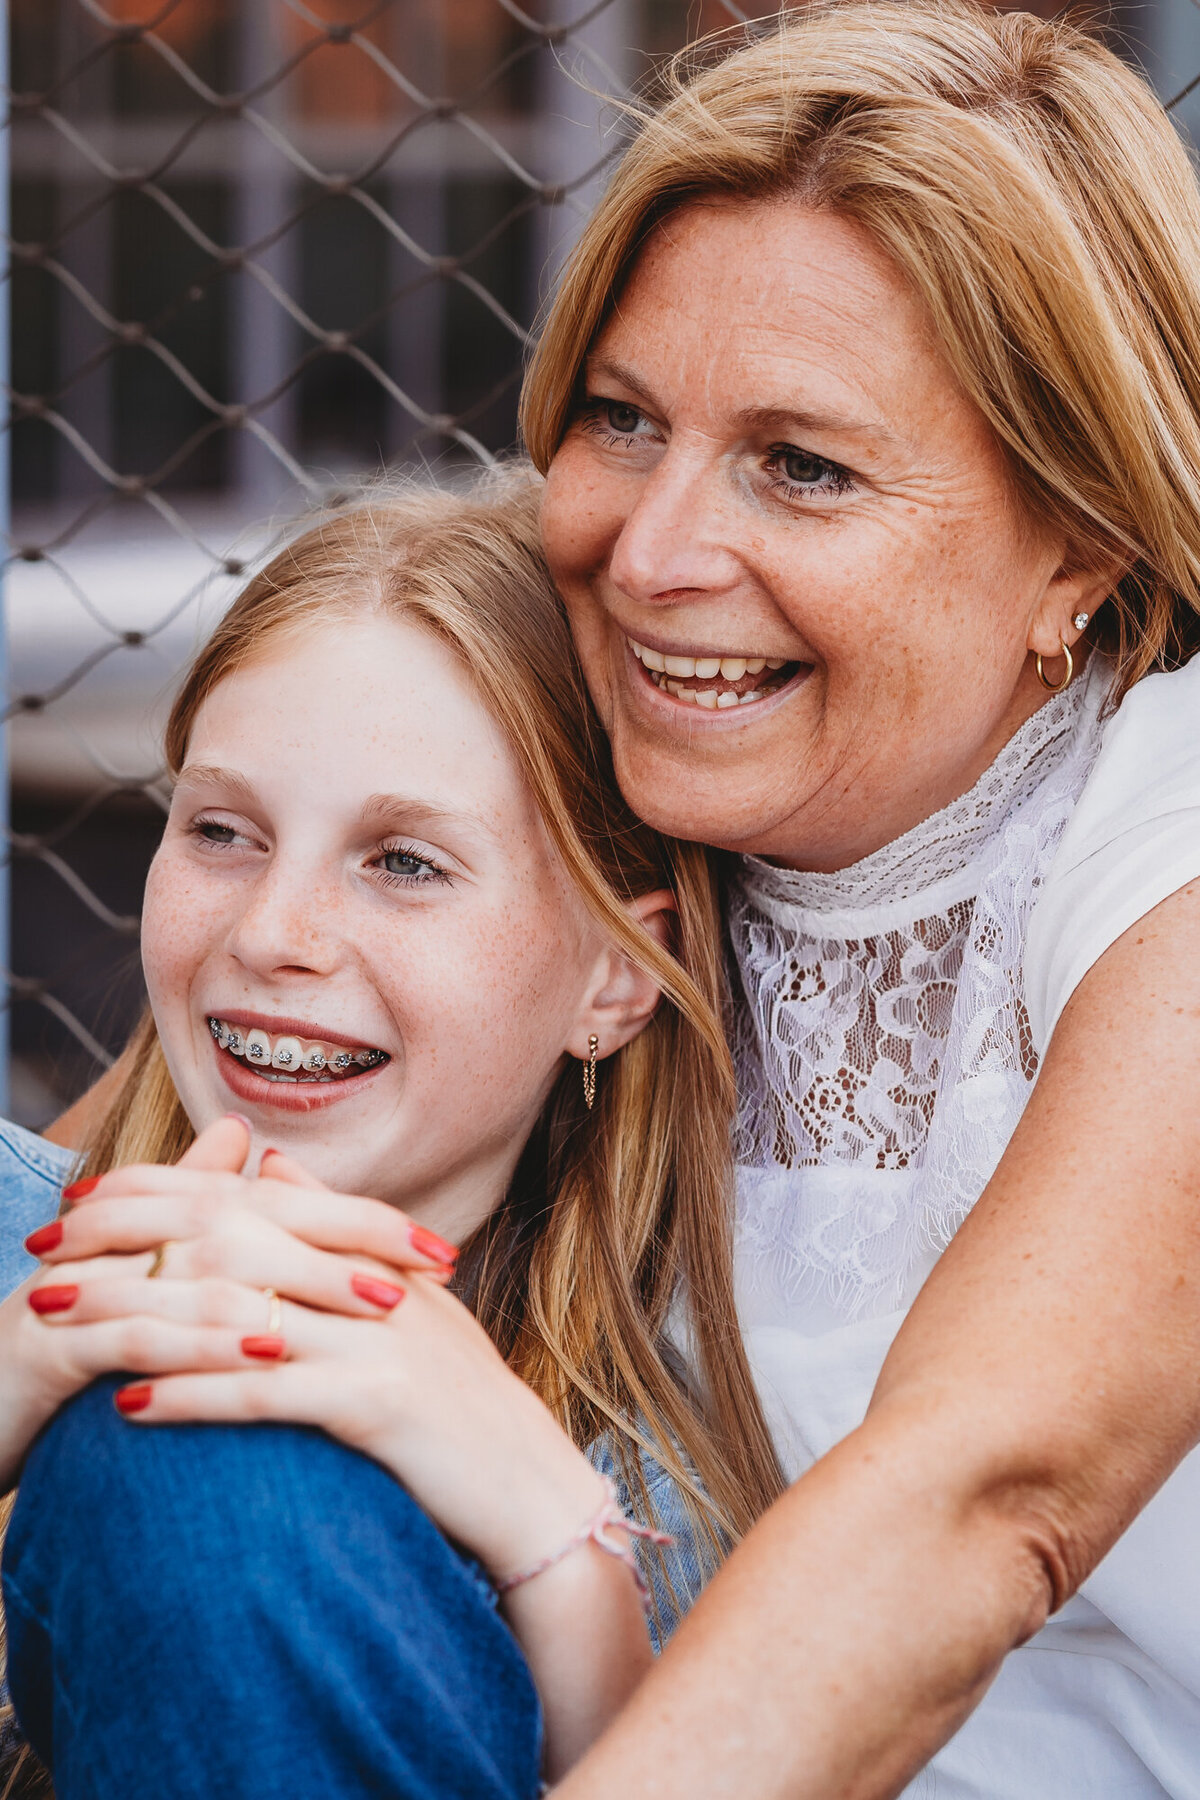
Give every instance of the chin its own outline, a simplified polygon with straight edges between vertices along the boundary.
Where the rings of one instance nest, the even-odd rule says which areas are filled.
[[[732,771],[706,772],[672,754],[646,757],[640,749],[636,758],[622,755],[619,746],[615,747],[614,768],[622,793],[634,813],[645,823],[665,835],[732,852],[757,854],[775,838],[774,806],[765,799],[760,788],[750,787]]]

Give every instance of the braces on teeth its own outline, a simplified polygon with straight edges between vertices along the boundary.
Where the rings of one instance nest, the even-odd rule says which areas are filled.
[[[342,1048],[330,1050],[318,1043],[304,1044],[294,1036],[282,1035],[274,1040],[265,1031],[256,1028],[244,1033],[215,1016],[208,1016],[210,1034],[219,1047],[257,1067],[270,1078],[297,1081],[305,1078],[323,1080],[377,1067],[389,1060],[387,1053],[370,1047],[354,1050]]]

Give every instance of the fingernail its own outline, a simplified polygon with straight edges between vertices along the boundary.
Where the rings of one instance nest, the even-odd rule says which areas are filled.
[[[120,1389],[114,1395],[114,1403],[118,1411],[125,1415],[136,1413],[145,1409],[151,1402],[153,1391],[151,1383],[139,1383]]]
[[[224,1117],[235,1121],[244,1126],[248,1133],[253,1133],[253,1127],[251,1121],[244,1115],[234,1112],[228,1112]]]
[[[61,1221],[55,1221],[34,1231],[24,1241],[24,1247],[31,1255],[41,1256],[58,1247],[63,1238],[63,1225]]]
[[[281,1337],[273,1335],[253,1335],[242,1338],[240,1347],[244,1355],[263,1360],[278,1360],[284,1356],[286,1348],[285,1340]]]
[[[63,1312],[70,1309],[77,1301],[80,1290],[77,1285],[63,1285],[57,1286],[47,1285],[32,1291],[28,1297],[30,1307],[38,1314],[49,1314]]]
[[[62,1191],[62,1198],[70,1203],[85,1197],[93,1192],[97,1187],[102,1177],[94,1176],[79,1180],[65,1187]]]
[[[412,1225],[410,1229],[410,1241],[413,1247],[418,1253],[438,1262],[451,1265],[455,1262],[459,1254],[458,1248],[450,1244],[435,1233],[420,1225]]]
[[[404,1289],[392,1283],[364,1274],[356,1274],[352,1276],[350,1284],[355,1294],[370,1303],[389,1311],[395,1307],[404,1297]]]

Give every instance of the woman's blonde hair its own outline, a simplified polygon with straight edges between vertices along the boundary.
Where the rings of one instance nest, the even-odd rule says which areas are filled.
[[[956,0],[816,0],[761,39],[727,50],[707,66],[693,47],[669,68],[664,104],[644,118],[569,262],[528,373],[522,405],[523,434],[536,465],[546,469],[566,429],[586,358],[654,225],[688,200],[717,195],[796,202],[858,222],[891,256],[925,301],[954,374],[1006,449],[1026,509],[1064,532],[1079,567],[1126,569],[1088,634],[1116,661],[1115,699],[1151,668],[1178,666],[1200,646],[1200,194],[1189,158],[1150,87],[1094,37],[1073,25]]]
[[[308,529],[252,579],[187,673],[165,735],[169,768],[178,774],[199,708],[224,677],[299,629],[369,612],[390,614],[430,631],[454,651],[515,751],[561,861],[600,928],[659,983],[665,1000],[644,1032],[602,1064],[594,1112],[586,1111],[578,1063],[565,1066],[501,1206],[463,1247],[455,1284],[508,1360],[560,1418],[579,1445],[615,1434],[635,1493],[646,1503],[636,1446],[648,1447],[690,1493],[713,1550],[742,1534],[780,1489],[778,1470],[743,1351],[732,1294],[730,1143],[733,1079],[720,1022],[721,972],[714,878],[703,850],[664,838],[636,820],[622,801],[539,545],[537,479],[517,469],[463,496],[428,491],[366,502]],[[152,1019],[142,1025],[131,1073],[90,1146],[86,1167],[92,1174],[127,1162],[176,1160],[194,1136],[168,1072]],[[667,953],[634,921],[626,902],[665,886],[676,896],[675,952]],[[682,1380],[666,1341],[668,1311],[680,1302],[696,1357],[696,1381]]]

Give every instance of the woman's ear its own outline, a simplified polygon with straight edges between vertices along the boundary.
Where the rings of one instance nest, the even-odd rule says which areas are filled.
[[[585,1062],[589,1057],[589,1038],[597,1037],[597,1054],[602,1060],[636,1037],[653,1017],[662,995],[657,981],[626,956],[616,945],[608,945],[600,952],[585,991],[580,1011],[564,1049],[571,1055]],[[661,947],[670,948],[676,913],[675,897],[667,890],[658,890],[628,903],[627,909]]]
[[[1030,619],[1026,648],[1030,654],[1038,653],[1047,658],[1060,656],[1063,641],[1070,647],[1077,642],[1091,619],[1128,571],[1128,564],[1115,559],[1088,568],[1073,560],[1065,560],[1047,585]],[[1074,622],[1081,618],[1085,621],[1081,626]]]

